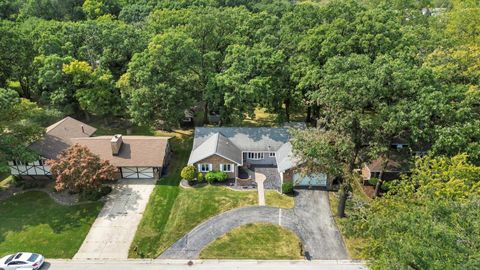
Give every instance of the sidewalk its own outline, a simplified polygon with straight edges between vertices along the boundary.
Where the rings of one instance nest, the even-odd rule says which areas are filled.
[[[260,173],[255,172],[255,182],[257,183],[258,197],[258,204],[261,206],[265,206],[265,198],[264,183],[265,179],[266,181],[266,176]]]
[[[123,270],[128,270],[132,269],[139,270],[156,270],[160,269],[175,270],[223,270],[227,269],[250,270],[268,270],[272,269],[281,270],[366,270],[368,269],[363,262],[344,260],[327,260],[305,261],[301,260],[293,261],[267,261],[245,260],[196,260],[192,261],[192,265],[189,264],[187,260],[97,260],[47,260],[46,264],[40,270],[108,270],[112,269]]]

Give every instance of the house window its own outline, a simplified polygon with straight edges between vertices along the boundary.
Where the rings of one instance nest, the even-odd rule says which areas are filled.
[[[269,157],[275,157],[275,152],[270,152],[269,155]]]
[[[248,159],[255,160],[260,160],[264,158],[264,153],[260,152],[248,152]]]
[[[220,164],[220,171],[225,172],[232,172],[234,171],[234,167],[233,164]]]
[[[198,171],[201,172],[208,172],[212,170],[212,164],[198,164]]]

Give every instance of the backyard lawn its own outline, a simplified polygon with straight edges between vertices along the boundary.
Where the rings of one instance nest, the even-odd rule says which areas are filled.
[[[303,259],[302,253],[301,242],[297,236],[292,232],[277,225],[265,224],[247,224],[231,231],[218,239],[206,247],[200,254],[200,258],[205,259]]]
[[[93,203],[76,206],[64,206],[56,203],[45,193],[32,191],[12,197],[0,203],[0,257],[12,253],[23,251],[38,252],[50,258],[72,258],[79,248],[101,208],[102,203]]]

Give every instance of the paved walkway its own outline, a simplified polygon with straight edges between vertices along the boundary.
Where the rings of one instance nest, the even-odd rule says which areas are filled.
[[[137,227],[142,217],[144,210],[155,185],[153,180],[135,180],[120,180],[118,184],[114,185],[113,191],[109,195],[105,204],[91,228],[87,236],[79,250],[74,257],[74,259],[127,259],[130,245],[133,240]]]
[[[263,206],[258,206],[239,208],[231,210],[216,216],[204,222],[195,228],[175,243],[158,257],[164,259],[193,259],[197,258],[204,247],[229,231],[237,227],[251,223],[268,223],[280,225],[291,230],[297,234],[303,243],[306,256],[312,259],[319,259],[336,260],[348,258],[342,239],[331,216],[329,207],[328,192],[322,191],[300,190],[295,198],[295,209],[285,209]]]
[[[255,182],[257,183],[258,199],[258,204],[261,206],[265,206],[265,198],[264,183],[265,179],[266,181],[266,176],[260,173],[255,172]]]

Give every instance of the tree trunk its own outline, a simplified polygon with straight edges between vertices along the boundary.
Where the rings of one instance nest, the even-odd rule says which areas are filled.
[[[21,89],[22,89],[22,97],[27,99],[31,99],[31,95],[30,90],[28,84],[29,83],[25,81],[20,78],[19,80]]]
[[[376,184],[374,192],[373,197],[377,197],[380,193],[381,187],[384,182],[383,179],[384,170],[385,171],[389,161],[388,156],[383,160],[383,162],[382,167],[380,172],[378,181]]]
[[[312,110],[311,106],[308,106],[307,109],[305,122],[308,123],[310,123],[312,120]]]
[[[286,122],[290,122],[290,99],[288,98],[284,100],[285,110],[285,120]]]
[[[209,111],[207,110],[209,110],[208,106],[208,102],[206,101],[205,100],[204,107],[204,113],[203,124],[205,125],[209,123],[208,118]]]
[[[109,117],[106,116],[103,118],[105,126],[108,126],[109,124]]]
[[[342,185],[337,210],[337,215],[338,217],[343,218],[346,216],[345,213],[346,203],[348,196],[348,189],[346,186]]]
[[[85,118],[87,122],[90,122],[90,116],[88,112],[86,111],[84,111]]]

